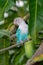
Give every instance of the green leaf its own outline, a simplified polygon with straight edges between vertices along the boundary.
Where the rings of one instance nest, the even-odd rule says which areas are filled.
[[[2,36],[6,36],[10,37],[10,32],[4,29],[0,29],[0,38],[4,37]]]
[[[17,50],[21,51],[15,56],[14,60],[14,64],[16,65],[20,64],[24,57],[24,50],[22,46],[21,48]]]
[[[26,63],[27,58],[25,57],[24,46],[20,46],[22,47],[18,47],[14,48],[14,52],[15,52],[12,57],[11,59],[11,63],[17,65],[22,65]]]
[[[29,27],[29,31],[35,43],[38,43],[36,41],[38,32],[43,28],[43,0],[29,0],[29,4],[30,14],[30,18]]]
[[[8,0],[0,0],[0,19],[2,19],[5,9],[8,3]]]
[[[35,46],[34,48],[33,41],[31,40],[29,41],[24,44],[25,52],[25,54],[27,58],[31,58],[35,51]],[[30,49],[30,50],[29,51],[29,49]]]
[[[0,20],[4,18],[4,16],[3,16],[5,11],[8,11],[14,4],[15,3],[11,0],[0,0]]]
[[[8,3],[5,9],[5,11],[6,11],[10,10],[13,5],[14,7],[14,1],[12,0],[8,0]]]
[[[9,55],[8,51],[4,51],[6,52],[1,52],[0,55],[0,65],[9,65]],[[8,38],[6,36],[6,40],[4,37],[4,39],[0,39],[0,49],[5,48],[9,46],[10,46],[10,42]]]

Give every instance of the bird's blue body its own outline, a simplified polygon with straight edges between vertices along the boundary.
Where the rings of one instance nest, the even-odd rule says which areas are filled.
[[[24,41],[26,40],[28,36],[28,32],[24,34],[25,33],[21,33],[23,32],[18,28],[17,33],[16,31],[17,43],[21,43],[19,42]]]

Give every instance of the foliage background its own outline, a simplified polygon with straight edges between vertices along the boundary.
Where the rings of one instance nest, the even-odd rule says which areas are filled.
[[[22,0],[23,4],[23,6],[19,5],[19,7],[17,4],[18,0],[0,0],[0,49],[8,47],[11,45],[12,45],[10,38],[10,37],[14,32],[15,34],[14,30],[16,29],[12,29],[16,26],[13,25],[13,22],[14,18],[19,17],[23,17],[29,13],[30,13],[30,19],[27,19],[26,22],[28,23],[29,29],[29,36],[30,34],[33,41],[32,43],[34,44],[35,48],[34,47],[35,51],[38,47],[35,46],[41,44],[39,43],[40,41],[39,37],[38,39],[39,36],[39,33],[42,29],[43,31],[43,0]],[[25,52],[24,45],[20,46],[19,48],[17,47],[16,47],[8,51],[2,52],[0,54],[0,65],[24,65],[28,59],[25,54]],[[40,35],[42,38],[43,36],[43,34]]]

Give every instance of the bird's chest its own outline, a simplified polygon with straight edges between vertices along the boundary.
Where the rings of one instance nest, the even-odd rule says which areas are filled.
[[[21,32],[21,33],[25,34],[29,31],[28,30],[27,26],[23,25],[20,25],[19,28]]]

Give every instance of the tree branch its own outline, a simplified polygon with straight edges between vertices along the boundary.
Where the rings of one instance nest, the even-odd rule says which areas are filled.
[[[27,14],[27,15],[22,18],[26,21],[29,17],[30,19],[30,13]]]
[[[3,52],[11,49],[20,45],[24,45],[22,44],[32,39],[28,39],[23,42],[18,44],[17,44],[10,46],[6,48],[1,49],[0,52]]]

